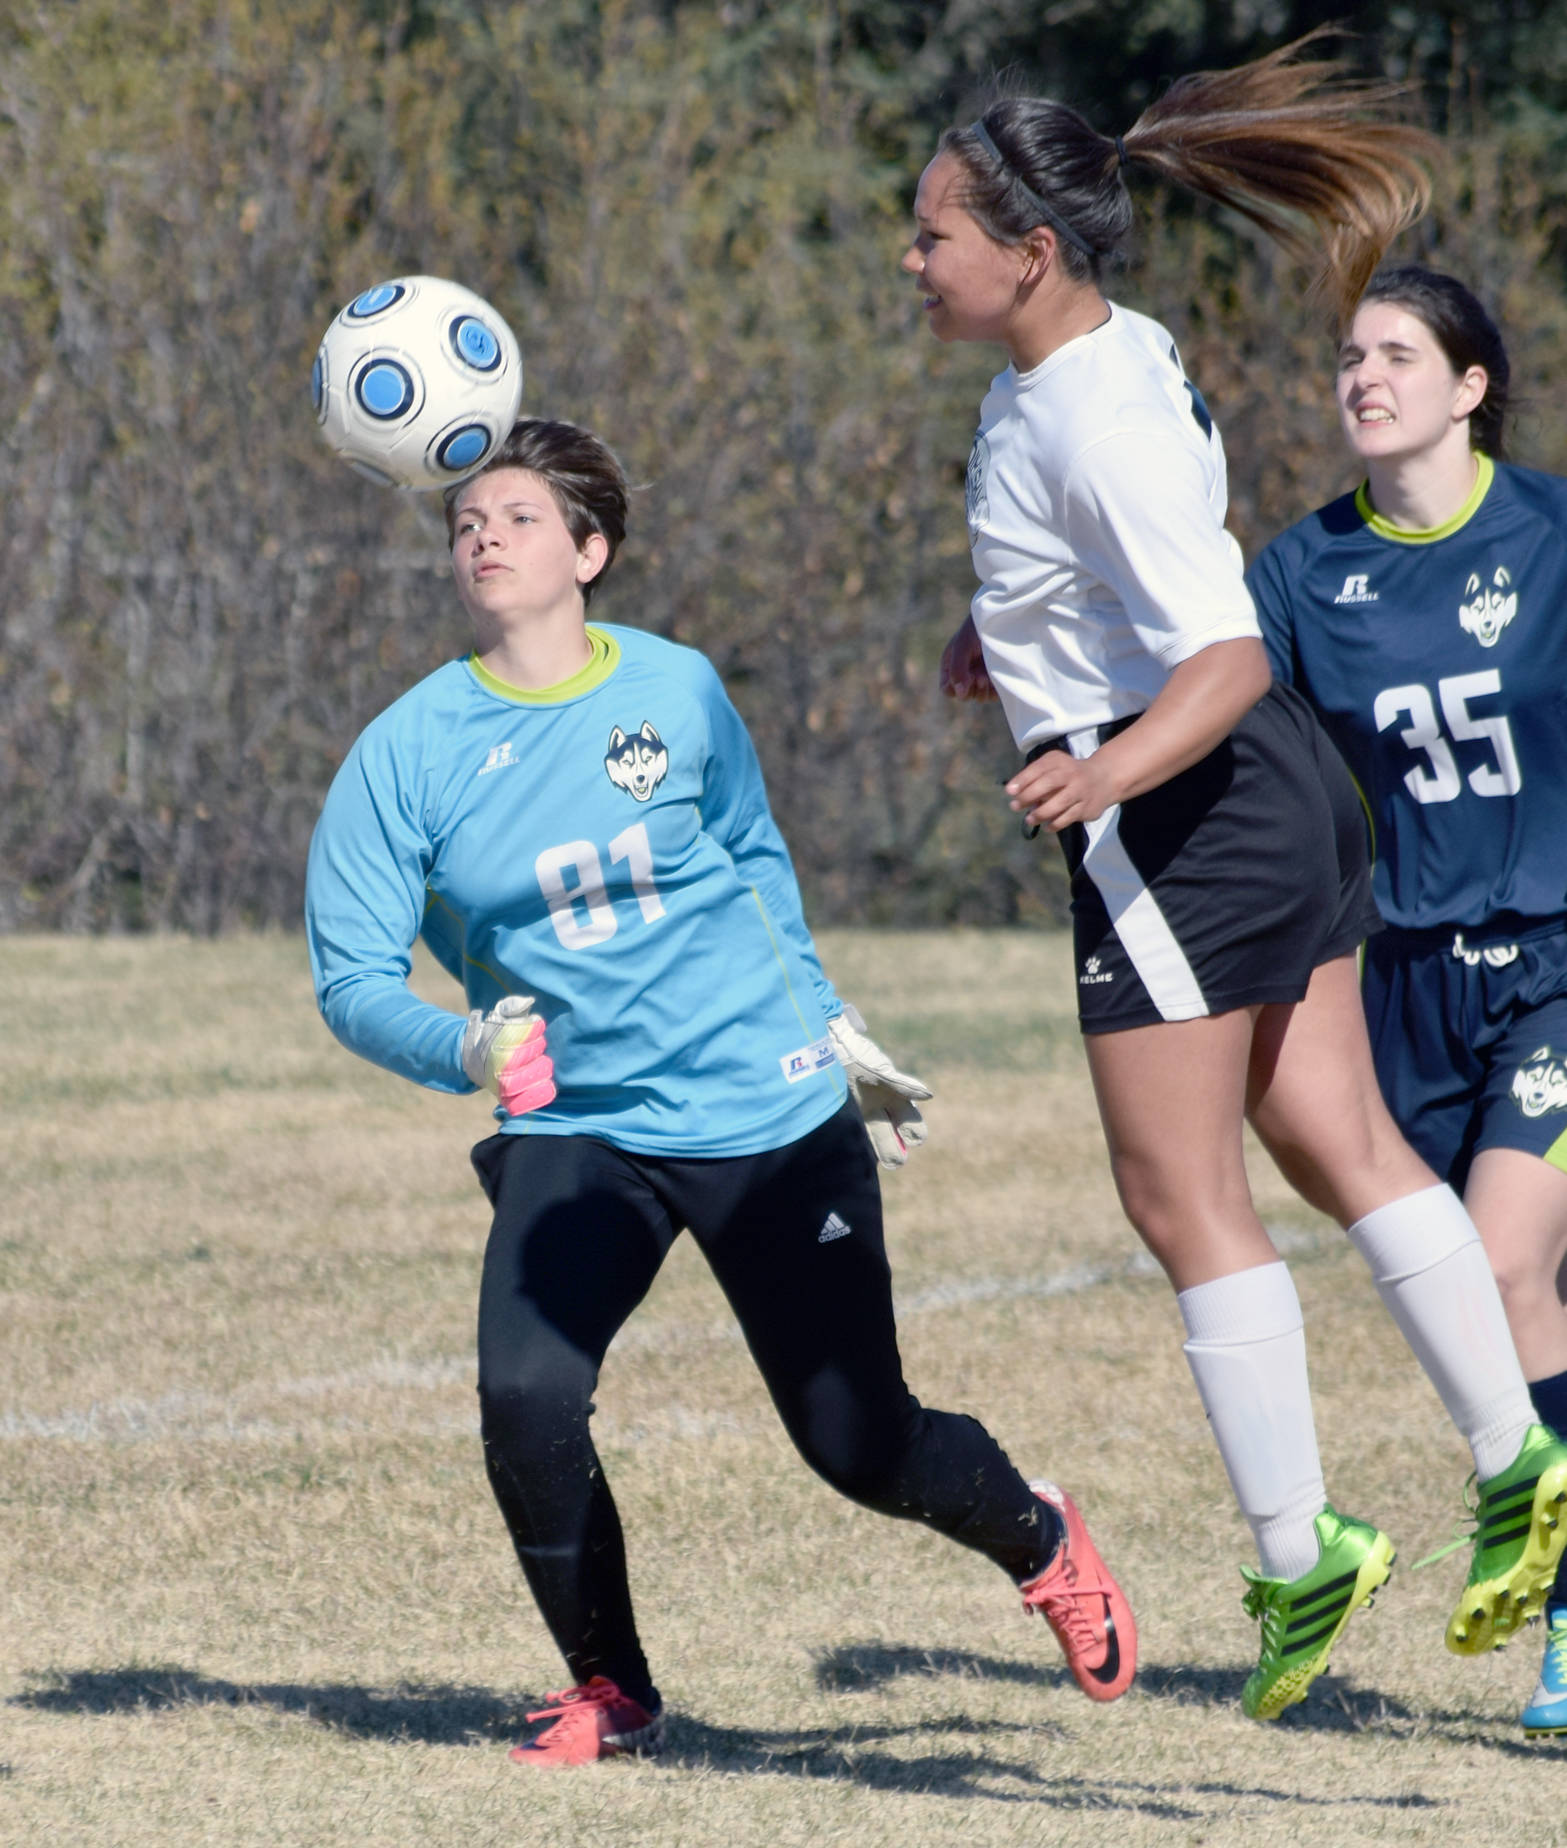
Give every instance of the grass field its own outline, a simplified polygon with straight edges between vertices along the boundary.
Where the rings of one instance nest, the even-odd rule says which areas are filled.
[[[1134,1691],[1106,1710],[1078,1696],[1049,1637],[984,1560],[842,1503],[800,1466],[776,1427],[716,1289],[684,1243],[608,1358],[595,1423],[628,1530],[644,1636],[673,1719],[666,1757],[541,1778],[509,1766],[504,1747],[562,1671],[526,1596],[483,1477],[476,1435],[471,1328],[486,1215],[466,1155],[488,1124],[481,1102],[434,1097],[352,1059],[315,1018],[300,941],[0,940],[0,1842],[121,1848],[561,1845],[1118,1844],[1567,1842],[1567,1749],[1524,1743],[1514,1718],[1538,1671],[1539,1631],[1481,1661],[1449,1657],[1441,1636],[1465,1555],[1413,1574],[1408,1565],[1448,1537],[1468,1459],[1341,1238],[1253,1162],[1262,1211],[1290,1256],[1304,1304],[1330,1492],[1395,1534],[1402,1562],[1372,1615],[1353,1623],[1307,1704],[1262,1730],[1236,1704],[1255,1646],[1236,1567],[1251,1556],[1182,1359],[1171,1293],[1138,1253],[1111,1191],[1074,1024],[1065,947],[1042,937],[844,935],[822,940],[827,966],[886,1046],[935,1085],[930,1147],[886,1188],[907,1374],[925,1400],[981,1414],[1026,1472],[1056,1474],[1077,1496],[1140,1614],[1143,1666]],[[445,979],[422,968],[421,991],[455,1006]]]

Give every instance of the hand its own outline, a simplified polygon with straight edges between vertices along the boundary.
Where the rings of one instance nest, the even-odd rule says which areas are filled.
[[[519,1115],[551,1103],[556,1096],[552,1062],[547,1055],[544,1022],[532,1012],[533,996],[506,996],[486,1016],[480,1009],[470,1012],[460,1054],[465,1072],[472,1082],[496,1095],[507,1115]]]
[[[1063,750],[1048,750],[1009,780],[1005,786],[1011,810],[1022,813],[1026,822],[1033,827],[1044,826],[1057,833],[1074,824],[1095,821],[1120,798],[1113,787],[1107,765],[1100,763],[1102,751],[1080,761]]]
[[[986,667],[982,647],[971,615],[947,644],[942,656],[939,671],[939,687],[946,696],[959,700],[995,701],[998,697]]]
[[[855,1008],[846,1005],[842,1014],[828,1022],[829,1035],[865,1124],[878,1163],[885,1168],[902,1167],[910,1150],[926,1141],[927,1129],[914,1100],[930,1099],[932,1092],[917,1079],[898,1070],[864,1031],[865,1023]]]

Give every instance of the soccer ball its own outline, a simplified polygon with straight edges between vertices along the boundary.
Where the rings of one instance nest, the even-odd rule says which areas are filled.
[[[352,300],[329,325],[312,367],[311,392],[325,441],[361,474],[382,485],[421,490],[447,487],[479,469],[511,430],[522,397],[523,369],[519,345],[503,318],[482,298],[451,280],[410,275],[373,286]]]

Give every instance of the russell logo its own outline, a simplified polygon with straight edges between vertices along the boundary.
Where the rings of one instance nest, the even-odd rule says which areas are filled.
[[[793,1084],[810,1078],[837,1065],[838,1061],[830,1036],[825,1036],[817,1042],[780,1057],[780,1066],[786,1082]]]
[[[1335,605],[1361,604],[1379,601],[1378,593],[1369,589],[1369,575],[1348,575],[1345,580],[1343,588],[1333,599]]]

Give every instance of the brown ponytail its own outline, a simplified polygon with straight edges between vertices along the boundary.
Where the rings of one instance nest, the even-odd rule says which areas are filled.
[[[1387,116],[1403,92],[1394,84],[1354,79],[1341,61],[1301,55],[1327,32],[1324,27],[1237,69],[1181,77],[1119,137],[1099,136],[1075,110],[1045,99],[1007,98],[994,102],[971,128],[948,131],[939,145],[962,160],[971,182],[966,206],[989,235],[1013,244],[1043,222],[1058,231],[1061,263],[1074,277],[1098,279],[1101,262],[1121,249],[1132,225],[1124,168],[1134,161],[1243,215],[1316,270],[1315,283],[1341,317],[1348,315],[1392,240],[1426,210],[1431,185],[1421,159],[1435,146],[1429,134]]]

